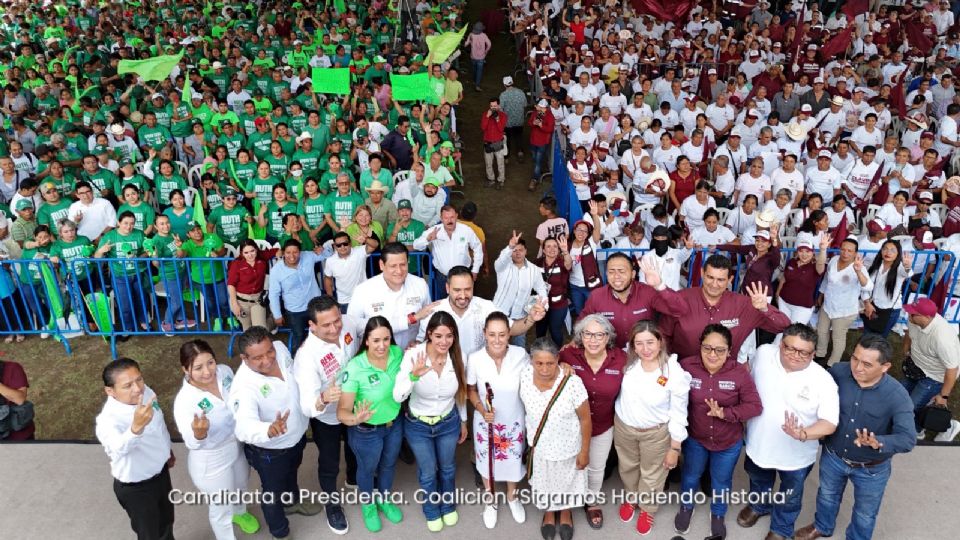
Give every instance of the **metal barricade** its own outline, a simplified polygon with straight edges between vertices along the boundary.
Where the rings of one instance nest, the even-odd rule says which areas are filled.
[[[43,338],[51,336],[63,345],[67,354],[71,354],[71,348],[65,335],[74,334],[82,331],[75,317],[69,317],[75,310],[75,306],[64,293],[57,275],[56,265],[48,257],[26,260],[0,260],[0,334],[9,336],[22,335],[39,335]]]

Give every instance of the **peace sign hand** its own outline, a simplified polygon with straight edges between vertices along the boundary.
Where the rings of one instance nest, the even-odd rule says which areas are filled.
[[[514,249],[517,245],[522,235],[522,232],[519,233],[513,229],[511,237],[509,241],[509,247]]]
[[[769,288],[760,283],[757,282],[746,285],[745,290],[750,297],[753,307],[760,311],[766,311],[769,305],[767,300]]]
[[[853,444],[859,447],[867,446],[879,451],[883,447],[883,443],[877,440],[875,433],[869,431],[865,428],[861,429],[855,429],[857,437]]]
[[[854,263],[853,264],[855,271],[860,272],[863,268],[864,264],[864,260],[862,255],[858,254],[855,259]]]
[[[273,438],[285,434],[287,430],[286,423],[290,413],[288,409],[282,416],[280,412],[277,413],[275,421],[271,423],[268,429],[268,437]]]
[[[208,419],[205,415],[205,411],[201,411],[199,415],[195,414],[191,426],[195,439],[201,440],[206,439],[210,424]]]
[[[425,350],[421,350],[414,361],[414,363],[411,372],[413,376],[418,378],[423,376],[428,373],[431,368],[427,364],[427,356]]]
[[[717,401],[714,399],[708,399],[710,398],[704,400],[704,401],[710,409],[707,413],[707,416],[711,416],[723,420],[724,418],[724,408],[718,405]]]

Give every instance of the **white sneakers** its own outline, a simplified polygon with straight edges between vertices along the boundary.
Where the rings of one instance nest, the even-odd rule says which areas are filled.
[[[484,524],[488,529],[492,529],[496,526],[498,514],[497,506],[493,505],[486,505],[483,511],[482,515]]]
[[[520,500],[516,498],[508,501],[508,506],[515,521],[520,524],[524,523],[526,518],[525,511],[523,504],[519,501]]]

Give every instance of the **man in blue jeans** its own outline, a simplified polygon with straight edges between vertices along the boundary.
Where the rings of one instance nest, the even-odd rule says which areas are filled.
[[[795,522],[800,513],[805,480],[816,460],[820,439],[834,432],[839,421],[839,398],[836,384],[828,372],[813,361],[817,338],[816,332],[807,325],[791,325],[779,344],[767,344],[759,347],[751,363],[751,369],[763,406],[762,414],[747,421],[745,469],[749,476],[751,500],[757,500],[741,509],[736,522],[743,527],[753,527],[762,516],[770,515],[770,529],[764,540],[782,540],[793,537]],[[779,491],[773,494],[773,488],[777,475],[780,479]]]
[[[881,336],[865,335],[855,347],[849,363],[838,363],[829,370],[838,386],[840,401],[840,423],[837,430],[825,439],[821,456],[815,522],[797,531],[795,538],[799,540],[812,540],[833,535],[839,509],[848,479],[854,485],[854,500],[851,521],[846,531],[846,540],[869,540],[872,535],[886,485],[891,473],[891,456],[911,451],[917,442],[912,429],[913,405],[908,393],[887,372],[891,366],[892,352],[890,344]]]
[[[903,349],[905,357],[903,368],[904,378],[900,381],[911,397],[915,414],[915,427],[919,435],[921,430],[919,415],[920,410],[931,402],[936,405],[945,406],[956,382],[960,360],[960,342],[956,333],[939,313],[936,304],[928,298],[922,298],[913,304],[906,305],[902,308],[909,315],[908,333],[903,342]]]

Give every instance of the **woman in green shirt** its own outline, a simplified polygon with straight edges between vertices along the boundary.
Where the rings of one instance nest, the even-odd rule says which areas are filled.
[[[51,260],[56,264],[62,264],[61,275],[65,276],[72,272],[76,274],[76,280],[70,279],[65,281],[71,289],[75,309],[82,309],[84,296],[93,292],[102,290],[103,286],[94,266],[81,262],[73,263],[74,259],[87,258],[91,256],[95,249],[89,238],[77,235],[77,225],[69,220],[61,220],[58,225],[58,238],[53,244],[50,251]],[[93,321],[89,321],[90,329],[95,332],[96,327]]]
[[[41,265],[48,264],[41,259],[49,259],[53,238],[50,228],[45,225],[38,225],[34,231],[34,238],[35,248],[23,249],[21,258],[25,260],[35,260],[39,262],[29,263],[20,263],[18,274],[21,297],[29,312],[34,315],[41,326],[45,326],[50,316],[49,305],[42,280]]]
[[[384,242],[384,232],[382,226],[379,222],[373,220],[370,207],[364,204],[357,207],[354,214],[352,223],[347,227],[345,232],[350,236],[353,246],[354,247],[366,244],[368,239],[375,238],[381,246]]]
[[[177,252],[182,242],[179,238],[172,236],[170,218],[165,215],[159,215],[156,220],[156,227],[157,233],[147,247],[148,255],[155,258],[152,262],[153,266],[157,268],[157,274],[161,281],[166,295],[167,305],[161,325],[162,331],[169,333],[176,329],[182,329],[194,326],[196,321],[187,319],[184,302],[184,294],[189,291],[186,287],[186,267],[182,261],[156,260],[157,259],[172,259],[177,257]]]
[[[307,232],[303,228],[299,216],[294,214],[283,214],[283,232],[278,239],[278,245],[283,246],[288,239],[295,239],[299,241],[301,245],[301,249],[305,251],[313,251],[315,244]]]
[[[136,221],[135,228],[144,233],[145,236],[151,236],[154,231],[154,224],[156,216],[154,209],[149,205],[143,202],[140,197],[140,190],[136,185],[128,184],[123,189],[121,193],[122,199],[126,202],[118,208],[118,213],[129,211],[134,214]],[[168,207],[167,211],[172,210]]]
[[[170,219],[171,225],[172,233],[181,237],[186,237],[187,233],[193,220],[193,208],[186,205],[186,200],[183,192],[179,189],[174,189],[169,196],[171,205],[161,212]]]
[[[236,160],[232,160],[226,158],[228,164],[220,169],[226,169],[228,173],[230,184],[236,190],[242,192],[250,182],[257,174],[258,169],[257,164],[251,161],[250,156],[250,151],[246,149],[242,149],[238,151]]]
[[[332,237],[329,228],[326,223],[326,215],[328,211],[326,203],[326,197],[321,193],[318,181],[313,178],[309,178],[304,181],[304,198],[298,202],[297,213],[301,221],[301,225],[315,245],[321,244]]]
[[[266,205],[271,202],[273,195],[272,195],[274,186],[281,183],[278,177],[274,176],[271,171],[269,163],[262,161],[258,163],[256,176],[245,185],[244,196],[249,199],[256,199],[262,205]]]
[[[266,228],[266,241],[272,244],[276,242],[284,232],[283,223],[284,216],[288,214],[296,214],[296,204],[287,198],[287,188],[282,184],[278,184],[273,187],[272,196],[273,198],[268,205],[261,205],[260,211],[257,217],[259,226]]]
[[[158,196],[158,203],[161,209],[165,209],[171,205],[171,196],[173,191],[180,191],[182,197],[182,190],[187,187],[187,183],[183,177],[175,173],[174,165],[172,161],[164,159],[160,163],[158,169],[159,174],[154,179],[155,184]]]
[[[199,291],[203,296],[208,328],[216,333],[226,327],[231,316],[228,293],[226,285],[226,264],[230,262],[218,259],[209,261],[193,260],[187,262],[191,283],[188,285],[192,291]],[[217,235],[203,232],[199,224],[192,224],[187,235],[187,240],[177,243],[177,257],[195,259],[223,257],[227,252],[222,241]],[[194,311],[198,310],[195,304]]]
[[[109,257],[124,262],[111,262],[108,267],[104,265],[100,267],[105,282],[112,286],[120,316],[114,323],[114,330],[119,334],[117,341],[126,341],[130,336],[130,332],[149,329],[148,322],[147,300],[151,297],[151,292],[142,277],[146,274],[144,266],[138,263],[136,259],[144,253],[143,245],[144,235],[135,228],[136,217],[130,212],[123,212],[117,218],[117,228],[104,233],[101,237],[98,250],[93,254],[95,258]]]
[[[368,319],[360,345],[359,354],[350,360],[340,377],[341,394],[337,412],[338,420],[348,427],[348,443],[357,458],[357,484],[361,499],[364,522],[369,532],[381,531],[382,523],[378,512],[382,512],[393,523],[399,523],[403,516],[401,510],[382,496],[392,491],[395,470],[403,436],[399,415],[401,406],[393,397],[393,388],[403,357],[403,350],[394,343],[391,324],[382,315]]]

